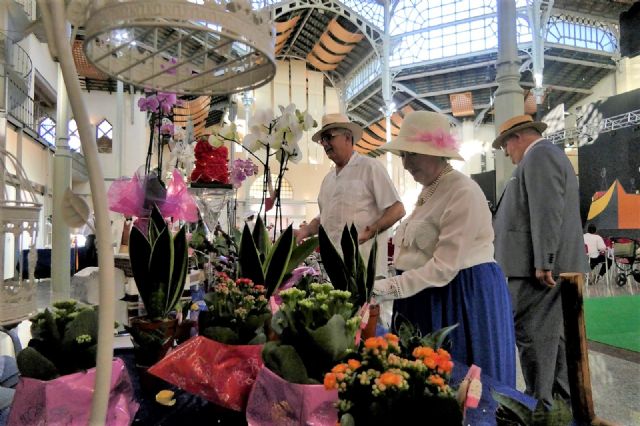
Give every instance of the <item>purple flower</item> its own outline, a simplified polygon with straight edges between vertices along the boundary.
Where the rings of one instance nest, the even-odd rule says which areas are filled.
[[[165,123],[160,126],[160,133],[164,135],[173,135],[174,133],[174,125],[171,123]]]

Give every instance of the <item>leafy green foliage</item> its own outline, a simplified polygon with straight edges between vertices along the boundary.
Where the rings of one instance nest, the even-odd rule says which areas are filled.
[[[264,284],[267,298],[271,297],[278,288],[298,265],[311,254],[318,244],[318,238],[310,238],[302,244],[296,246],[292,226],[288,227],[272,245],[266,228],[259,216],[252,232],[246,224],[243,230],[239,251],[239,276],[250,279],[257,284]]]
[[[160,319],[167,318],[176,305],[183,291],[188,265],[186,231],[184,225],[174,237],[156,206],[154,206],[150,218],[146,237],[136,226],[132,228],[130,238],[130,259],[134,278],[149,319]]]
[[[415,348],[421,346],[430,347],[436,349],[446,346],[447,336],[459,325],[457,324],[443,328],[422,336],[419,330],[416,329],[414,325],[407,321],[403,321],[397,328],[398,332],[399,341],[403,354],[408,355],[412,353]]]
[[[350,301],[350,292],[335,289],[328,283],[322,284],[314,283],[309,285],[309,293],[295,287],[280,292],[283,302],[278,311],[272,318],[272,329],[280,336],[280,341],[265,345],[262,356],[266,366],[287,381],[305,384],[320,383],[325,373],[337,362],[341,360],[355,349],[355,335],[360,322],[360,316],[353,317],[353,305]]]
[[[17,357],[18,368],[23,376],[44,380],[50,380],[60,376],[95,367],[95,360],[97,345],[98,323],[98,314],[94,308],[79,304],[74,301],[55,302],[52,311],[48,309],[32,318],[32,337],[28,347],[19,353]]]
[[[532,410],[522,403],[504,394],[492,390],[492,395],[494,399],[499,405],[496,414],[497,426],[566,426],[572,423],[573,417],[570,409],[567,403],[561,397],[555,397],[552,407],[549,410],[542,401],[538,401],[535,410]]]

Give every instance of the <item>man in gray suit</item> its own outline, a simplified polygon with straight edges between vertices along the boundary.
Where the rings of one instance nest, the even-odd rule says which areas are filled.
[[[570,397],[567,372],[560,287],[556,285],[558,274],[565,272],[588,272],[581,225],[578,184],[573,167],[563,150],[540,136],[547,126],[541,122],[535,122],[528,114],[511,118],[501,125],[499,135],[492,144],[495,149],[503,149],[516,167],[497,205],[494,219],[495,241],[495,257],[508,279],[514,313],[516,339],[527,392],[550,406],[555,393],[567,401]]]

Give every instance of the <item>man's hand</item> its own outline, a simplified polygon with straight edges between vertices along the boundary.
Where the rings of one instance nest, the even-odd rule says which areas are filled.
[[[553,279],[552,272],[553,271],[549,270],[536,269],[536,278],[543,284],[551,288],[552,288],[556,285],[556,281]]]
[[[294,235],[296,243],[296,244],[300,244],[304,239],[308,237],[307,229],[307,225],[303,227],[294,230]]]
[[[358,244],[362,244],[367,241],[374,237],[376,233],[371,226],[366,226],[363,231],[358,234]]]

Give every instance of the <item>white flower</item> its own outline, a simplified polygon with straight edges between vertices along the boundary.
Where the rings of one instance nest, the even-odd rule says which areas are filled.
[[[262,135],[258,133],[251,132],[245,136],[242,145],[244,148],[253,153],[254,153],[263,147],[262,143],[259,140]]]
[[[217,134],[213,134],[209,136],[208,141],[209,144],[216,148],[222,146],[224,142],[221,140]]]
[[[316,126],[316,122],[315,121],[311,115],[307,110],[302,113],[303,117],[303,128],[306,132]]]
[[[274,114],[272,109],[262,109],[256,111],[255,114],[249,122],[253,124],[251,126],[260,125],[268,127],[271,122],[274,118]]]
[[[239,140],[239,137],[237,132],[237,128],[234,122],[230,124],[225,126],[220,130],[219,135],[228,140],[232,140],[235,141]]]

